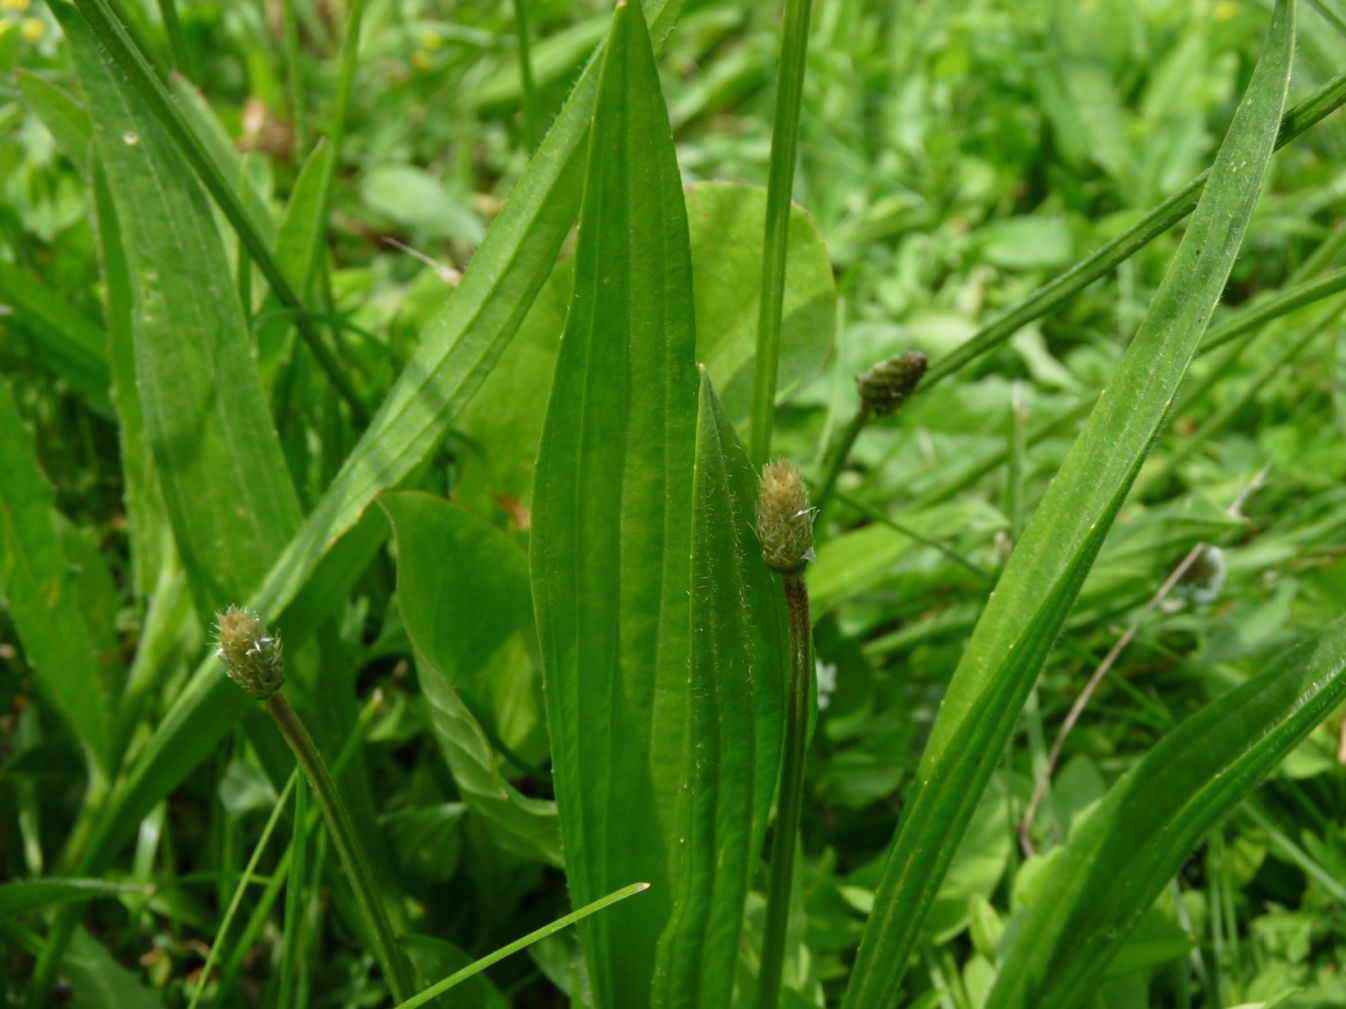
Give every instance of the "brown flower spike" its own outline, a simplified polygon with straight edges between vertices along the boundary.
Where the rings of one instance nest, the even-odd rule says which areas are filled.
[[[914,351],[908,351],[886,359],[876,364],[868,370],[856,376],[856,383],[864,409],[877,416],[888,416],[894,413],[918,386],[927,369],[928,361],[924,354]]]
[[[797,571],[808,561],[813,559],[813,528],[814,510],[810,505],[807,491],[797,468],[789,461],[779,460],[763,466],[757,510],[757,532],[765,560],[770,567],[781,572]]]
[[[255,699],[264,700],[276,692],[284,684],[285,672],[280,636],[269,634],[256,613],[236,606],[230,606],[225,612],[217,615],[218,648],[217,653],[231,679]]]

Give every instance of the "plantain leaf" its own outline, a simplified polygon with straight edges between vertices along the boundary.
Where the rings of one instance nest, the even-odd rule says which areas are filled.
[[[481,710],[480,694],[488,688],[492,662],[531,627],[532,611],[525,555],[505,534],[453,503],[417,491],[382,495],[380,502],[396,535],[398,551],[398,599],[406,628],[415,650],[420,685],[429,705],[433,731],[466,804],[501,847],[523,858],[560,865],[560,837],[555,803],[524,797],[507,780],[473,707]],[[479,698],[474,706],[465,702],[466,697]]]
[[[1109,385],[1025,531],[979,621],[957,667],[919,765],[861,946],[844,1004],[848,1009],[891,1004],[938,887],[1027,695],[1069,613],[1087,573],[1171,405],[1224,286],[1260,192],[1286,96],[1294,42],[1293,4],[1278,0],[1265,48],[1214,165],[1198,208],[1146,316]]]
[[[0,499],[0,592],[32,669],[37,689],[50,699],[101,767],[110,768],[108,698],[101,680],[95,647],[81,612],[75,575],[60,545],[53,493],[38,465],[33,440],[18,413],[9,387],[0,381]]]
[[[575,270],[575,290],[549,399],[535,476],[530,566],[544,667],[546,705],[572,901],[577,907],[635,879],[652,883],[650,894],[582,926],[596,1003],[601,1008],[648,1005],[655,947],[670,910],[669,839],[683,773],[682,754],[688,716],[687,677],[692,477],[697,408],[691,268],[682,190],[654,60],[637,3],[616,8],[600,75]]]
[[[136,382],[147,436],[169,517],[199,615],[206,621],[226,602],[248,598],[300,522],[300,512],[258,378],[245,318],[208,202],[172,144],[81,18],[65,5],[54,8],[62,20],[86,101],[100,112],[94,122],[95,141],[115,208],[130,284]]]
[[[673,887],[673,910],[659,947],[654,984],[654,1005],[692,1009],[729,1005],[747,887],[760,850],[780,759],[786,624],[783,595],[778,580],[763,563],[754,530],[757,476],[702,368],[693,487],[693,530],[690,610],[692,651],[688,665],[689,727],[685,745],[686,777],[679,800],[669,872]]]
[[[1346,698],[1346,619],[1332,624],[1321,636],[1291,649],[1268,669],[1217,699],[1167,734],[1073,829],[1069,842],[1053,856],[1037,882],[1033,901],[1012,921],[987,1009],[1065,1009],[1081,1004],[1165,886],[1203,836]]]
[[[572,901],[578,906],[636,878],[653,884],[647,898],[585,923],[581,930],[597,1007],[727,1006],[748,874],[776,770],[782,673],[778,648],[783,618],[747,522],[756,484],[708,385],[698,392],[687,219],[667,114],[639,4],[631,1],[616,11],[601,72],[575,266],[575,289],[547,408],[535,477],[530,561],[557,794]]]

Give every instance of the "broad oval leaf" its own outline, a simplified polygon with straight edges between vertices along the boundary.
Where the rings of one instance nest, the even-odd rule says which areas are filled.
[[[477,710],[484,708],[479,697],[492,662],[517,637],[525,633],[532,620],[526,557],[503,533],[453,503],[417,491],[386,494],[379,499],[395,532],[398,549],[398,601],[416,656],[419,682],[430,709],[432,729],[465,802],[499,846],[521,857],[560,865],[560,838],[555,803],[523,796],[505,777]],[[477,694],[475,705],[466,701]]]
[[[893,1004],[907,963],[945,871],[1037,675],[1065,621],[1103,541],[1160,428],[1222,292],[1261,189],[1287,93],[1294,41],[1293,4],[1278,0],[1263,53],[1213,167],[1198,208],[1146,316],[1116,372],[1010,558],[958,664],[917,771],[845,999],[847,1009]]]
[[[1067,845],[1055,854],[1038,882],[1033,902],[1011,923],[996,982],[985,1009],[1065,1009],[1079,1005],[1200,838],[1260,782],[1320,722],[1346,698],[1346,623],[1345,619],[1285,654],[1269,669],[1217,699],[1167,734],[1075,827]]]

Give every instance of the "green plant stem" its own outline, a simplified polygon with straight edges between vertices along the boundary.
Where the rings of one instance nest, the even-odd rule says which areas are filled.
[[[452,974],[414,996],[398,1004],[394,1009],[416,1009],[448,990],[513,954],[597,912],[649,888],[649,883],[639,882],[627,886],[607,895],[508,944]]]
[[[809,716],[808,708],[814,667],[808,591],[803,569],[782,574],[788,617],[789,649],[789,678],[787,688],[784,748],[771,860],[765,924],[759,974],[757,1009],[778,1009],[785,948],[789,919],[793,867],[802,811],[804,770]]]
[[[531,52],[527,14],[527,0],[513,0],[522,90],[526,142],[530,151],[535,147],[539,135],[540,115],[531,61]]]
[[[227,935],[247,886],[255,880],[254,873],[261,856],[266,847],[283,811],[298,777],[292,772],[270,815],[246,865],[236,885],[224,916],[217,930],[215,939],[211,946],[189,1004],[189,1009],[194,1009],[199,1003],[208,982],[213,967],[224,939]]]
[[[189,79],[194,78],[194,72],[178,13],[176,0],[157,0],[161,16],[168,39],[173,61],[177,70]]]
[[[296,310],[296,326],[321,367],[347,404],[357,422],[363,425],[369,420],[369,411],[337,360],[303,311],[304,306],[264,240],[252,225],[245,207],[203,143],[185,119],[168,91],[105,0],[73,0],[101,43],[125,74],[210,194],[265,277],[275,295],[286,307]]]
[[[818,515],[816,526],[819,530],[825,530],[826,510],[832,496],[841,471],[857,439],[873,415],[862,405],[842,430],[828,459],[827,466],[815,498]]]
[[[304,904],[305,859],[308,831],[307,785],[300,780],[295,791],[294,824],[289,852],[292,877],[286,888],[282,950],[280,966],[280,988],[276,1005],[281,1006],[292,1006],[292,990],[299,958]]]
[[[797,158],[799,123],[811,7],[811,0],[786,0],[785,22],[780,76],[775,104],[768,183],[763,270],[756,355],[750,455],[755,467],[765,464],[770,453],[783,305],[791,198]]]
[[[382,967],[387,985],[398,1003],[410,997],[413,988],[408,965],[397,946],[391,925],[380,901],[369,864],[334,781],[312,739],[301,721],[282,693],[278,691],[263,702],[292,750],[310,785],[346,872],[374,952]]]
[[[306,107],[306,98],[301,69],[299,35],[295,6],[295,0],[282,0],[281,7],[282,14],[284,50],[286,65],[286,86],[294,134],[295,151],[304,152],[308,151],[308,133]]]

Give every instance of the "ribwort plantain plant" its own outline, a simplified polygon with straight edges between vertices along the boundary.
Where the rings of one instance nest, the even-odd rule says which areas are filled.
[[[12,2],[0,9],[0,60],[24,64],[0,104],[16,140],[0,159],[7,194],[0,249],[0,570],[4,747],[0,763],[0,990],[33,1005],[127,1006],[583,1006],[592,1009],[1119,1009],[1345,1005],[1340,766],[1346,627],[1341,617],[1343,503],[1340,154],[1346,35],[1330,4],[1027,3],[781,5],[781,19],[719,2],[465,5],[291,0],[251,12],[192,3]]]

